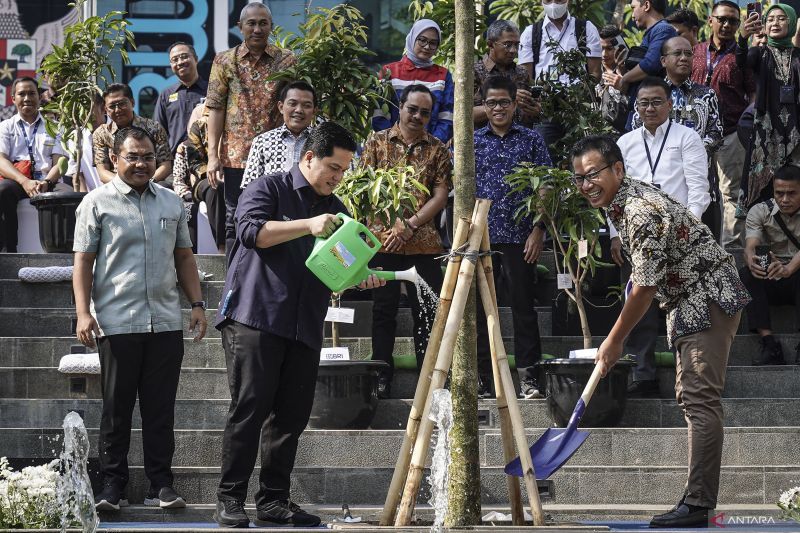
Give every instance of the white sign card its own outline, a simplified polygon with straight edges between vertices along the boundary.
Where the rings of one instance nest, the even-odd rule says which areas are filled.
[[[584,258],[588,256],[588,241],[585,239],[581,239],[578,243],[578,258],[580,259]]]
[[[353,324],[354,320],[355,309],[346,307],[328,307],[327,313],[325,319],[328,322],[335,322]]]
[[[590,359],[594,360],[597,354],[598,349],[594,348],[589,349],[571,350],[569,353],[569,358],[573,359]]]
[[[572,280],[570,274],[567,273],[557,274],[557,289],[571,289],[573,286]]]
[[[320,359],[326,361],[350,361],[349,347],[330,347],[328,348],[321,348],[321,354]]]

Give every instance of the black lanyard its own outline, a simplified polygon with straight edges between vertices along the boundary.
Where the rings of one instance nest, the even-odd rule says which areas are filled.
[[[31,167],[31,172],[35,179],[36,168],[36,164],[34,154],[35,138],[40,124],[41,118],[37,118],[37,120],[30,139],[28,138],[25,126],[21,122],[19,125],[22,131],[29,155]]]
[[[735,42],[734,42],[724,50],[719,52],[716,59],[712,65],[711,58],[711,53],[710,49],[711,43],[709,43],[707,47],[706,60],[707,76],[705,85],[710,86],[712,75],[714,70],[717,66],[722,60],[726,54],[730,53],[735,45]]]
[[[558,36],[558,39],[554,39],[551,35],[546,27],[544,27],[545,32],[549,40],[557,40],[557,47],[563,49],[561,46],[561,42],[564,37],[568,31],[571,19],[572,18],[568,17],[563,28]],[[543,26],[547,23],[544,21]]]
[[[645,136],[645,128],[642,129],[642,137],[648,160],[649,166],[651,170],[651,179],[654,184],[654,179],[657,168],[667,139],[671,128],[672,120],[670,119],[656,159],[654,164],[651,158],[651,154]]]

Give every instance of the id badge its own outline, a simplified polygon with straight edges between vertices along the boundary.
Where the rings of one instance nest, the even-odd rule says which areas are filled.
[[[793,86],[780,86],[780,96],[779,101],[783,104],[791,104],[795,103],[794,88]]]
[[[33,179],[38,181],[44,179],[43,173],[40,171],[34,171],[33,174]]]

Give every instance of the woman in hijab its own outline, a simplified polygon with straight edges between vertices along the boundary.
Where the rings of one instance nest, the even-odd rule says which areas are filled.
[[[755,13],[749,15],[740,32],[736,53],[737,64],[742,68],[751,69],[757,82],[751,142],[742,178],[742,188],[737,216],[743,216],[751,206],[772,196],[772,179],[774,171],[790,161],[800,163],[800,113],[798,113],[800,81],[800,50],[793,45],[794,32],[797,25],[797,16],[794,9],[786,4],[779,3],[769,6],[763,16],[767,38],[767,46],[747,48],[747,37],[762,32],[762,17]]]
[[[441,31],[437,23],[428,19],[421,19],[414,24],[406,38],[405,53],[401,60],[385,65],[381,71],[381,76],[388,76],[395,91],[394,101],[389,105],[390,111],[389,116],[377,109],[373,118],[373,130],[378,131],[387,129],[397,122],[399,117],[398,98],[407,86],[415,84],[422,84],[430,90],[435,98],[427,131],[446,144],[451,140],[454,98],[454,85],[452,77],[447,69],[433,63],[432,59],[436,54],[442,39]]]

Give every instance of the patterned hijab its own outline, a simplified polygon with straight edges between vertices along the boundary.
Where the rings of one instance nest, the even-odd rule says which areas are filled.
[[[778,48],[785,49],[793,47],[792,39],[797,25],[797,16],[794,8],[787,4],[779,3],[770,6],[764,14],[764,18],[766,19],[770,12],[776,9],[782,10],[788,18],[788,26],[786,36],[780,39],[774,39],[768,36],[768,45]]]
[[[410,61],[418,68],[426,68],[432,66],[434,62],[420,60],[414,53],[414,44],[421,33],[426,30],[432,28],[436,30],[439,39],[441,42],[441,30],[437,23],[429,19],[421,19],[415,22],[406,38],[405,47],[405,52]]]

